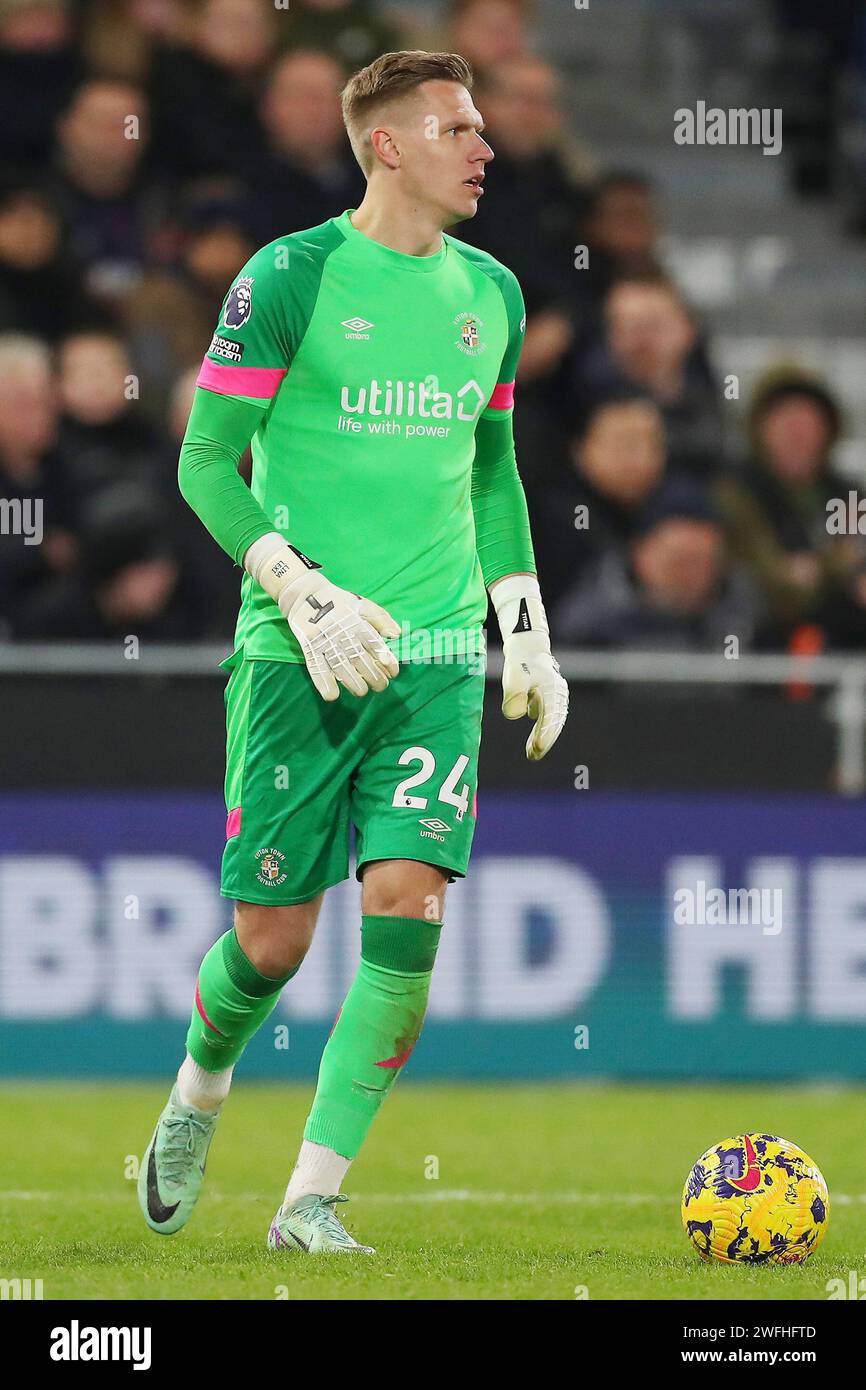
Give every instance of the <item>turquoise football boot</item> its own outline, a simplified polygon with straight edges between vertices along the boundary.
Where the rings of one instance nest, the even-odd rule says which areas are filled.
[[[206,1112],[181,1104],[176,1084],[160,1117],[140,1168],[138,1182],[138,1199],[144,1218],[152,1230],[163,1235],[173,1234],[186,1224],[198,1198],[202,1185],[208,1151],[220,1111]]]
[[[281,1208],[274,1218],[268,1233],[268,1245],[271,1250],[293,1249],[309,1254],[336,1253],[350,1253],[375,1254],[375,1249],[358,1243],[345,1229],[334,1211],[334,1204],[349,1200],[345,1195],[325,1196],[308,1195],[298,1199],[287,1209]]]

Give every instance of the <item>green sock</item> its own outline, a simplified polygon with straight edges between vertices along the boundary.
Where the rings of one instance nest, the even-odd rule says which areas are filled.
[[[355,1157],[384,1098],[390,1090],[418,1039],[426,1010],[441,923],[403,917],[363,915],[362,924],[361,963],[322,1056],[315,1099],[303,1133],[306,1140],[327,1146],[347,1158]]]
[[[194,1061],[206,1071],[220,1071],[235,1064],[248,1043],[276,1006],[283,986],[297,971],[298,965],[280,980],[261,975],[244,954],[233,927],[211,947],[201,964],[186,1046]]]

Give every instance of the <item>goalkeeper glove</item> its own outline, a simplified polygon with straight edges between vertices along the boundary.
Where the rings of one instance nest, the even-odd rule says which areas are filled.
[[[382,639],[401,635],[396,621],[378,604],[334,585],[321,572],[321,567],[284,540],[278,533],[272,531],[253,543],[244,556],[244,567],[278,605],[300,645],[310,677],[323,700],[332,701],[339,697],[341,685],[358,698],[367,694],[369,689],[382,692],[399,672],[398,661]]]
[[[555,743],[565,723],[568,711],[568,686],[551,651],[548,626],[537,579],[534,575],[514,574],[494,583],[490,591],[503,639],[503,715],[512,720],[527,715],[535,722],[526,744],[526,757],[531,760],[540,760]]]

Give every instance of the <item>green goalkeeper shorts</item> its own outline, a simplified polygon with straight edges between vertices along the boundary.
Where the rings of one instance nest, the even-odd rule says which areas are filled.
[[[370,692],[360,700],[342,689],[336,702],[322,701],[303,664],[244,658],[238,652],[222,665],[231,672],[225,694],[227,723],[226,842],[222,865],[221,894],[237,900],[265,904],[292,904],[306,901],[349,875],[349,824],[356,826],[357,878],[366,862],[392,858],[414,859],[440,866],[452,879],[466,873],[475,825],[477,773],[485,680],[478,663],[406,662],[384,692]]]

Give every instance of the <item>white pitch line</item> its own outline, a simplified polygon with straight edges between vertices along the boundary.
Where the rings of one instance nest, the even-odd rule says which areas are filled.
[[[631,1205],[660,1203],[666,1200],[662,1195],[637,1193],[613,1194],[574,1191],[555,1193],[534,1192],[524,1193],[462,1189],[445,1189],[414,1193],[352,1193],[352,1200],[378,1202],[391,1204],[420,1203],[476,1202],[486,1204],[586,1204],[623,1203]]]
[[[406,1193],[350,1193],[351,1200],[399,1204],[404,1203],[471,1202],[489,1204],[551,1204],[600,1205],[604,1204],[631,1205],[655,1204],[669,1206],[672,1200],[670,1195],[643,1193],[604,1193],[571,1191],[556,1193],[533,1192],[525,1193],[455,1189],[438,1192]],[[866,1202],[866,1193],[853,1195],[831,1193],[830,1204],[847,1205]]]
[[[475,1202],[489,1204],[548,1204],[615,1203],[623,1204],[660,1203],[666,1200],[663,1196],[650,1194],[616,1194],[571,1192],[546,1194],[542,1192],[518,1193],[464,1189],[433,1190],[414,1193],[348,1193],[353,1201],[374,1202],[390,1204],[432,1204],[454,1202]],[[38,1202],[59,1200],[60,1192],[12,1190],[0,1190],[0,1201],[27,1201]],[[258,1193],[228,1193],[205,1188],[207,1200],[241,1202],[266,1200],[266,1195]],[[119,1202],[129,1200],[130,1193],[122,1191],[87,1192],[87,1201]],[[135,1185],[130,1180],[130,1189]]]
[[[671,1205],[671,1195],[643,1193],[606,1193],[573,1191],[545,1193],[541,1192],[518,1193],[467,1189],[444,1189],[440,1191],[409,1193],[350,1193],[351,1201],[390,1204],[426,1204],[449,1203],[564,1205]],[[47,1202],[61,1200],[63,1193],[48,1191],[0,1190],[0,1201]],[[268,1194],[254,1193],[233,1194],[205,1188],[204,1196],[207,1201],[256,1202],[268,1200]],[[88,1202],[129,1202],[132,1191],[82,1192]],[[866,1204],[866,1193],[852,1195],[830,1193],[830,1205]]]

